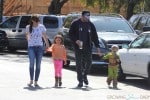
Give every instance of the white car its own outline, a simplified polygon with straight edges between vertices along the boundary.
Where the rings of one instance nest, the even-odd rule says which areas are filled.
[[[119,75],[118,79],[120,80],[124,80],[127,74],[143,77],[148,79],[148,83],[150,86],[150,31],[146,31],[148,32],[144,32],[138,36],[135,40],[131,42],[129,46],[126,48],[121,49],[118,51],[120,58],[121,62],[120,66]]]

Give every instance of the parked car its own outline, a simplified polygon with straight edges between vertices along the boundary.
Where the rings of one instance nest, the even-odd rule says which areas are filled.
[[[120,49],[118,52],[120,57],[121,62],[120,67],[119,75],[118,79],[120,80],[124,80],[127,74],[132,75],[143,77],[148,79],[149,86],[150,84],[150,31],[146,31],[148,32],[144,32],[139,35],[136,39],[131,42],[129,46],[127,46],[127,48]]]
[[[2,22],[3,22],[11,16],[2,16]]]
[[[148,12],[143,12],[145,13],[140,13],[132,15],[130,19],[129,18],[129,22],[138,34],[142,33],[143,31],[143,27],[148,26],[150,26],[150,13]]]
[[[13,16],[7,19],[3,22],[0,25],[0,30],[5,31],[8,37],[9,44],[8,46],[8,50],[13,51],[17,50],[18,49],[27,49],[27,43],[25,35],[25,29],[27,24],[28,26],[31,16],[33,15],[20,15],[16,16]],[[53,40],[54,36],[59,32],[57,31],[62,31],[62,26],[65,18],[66,17],[62,15],[56,16],[58,15],[41,15],[39,14],[40,19],[40,23],[44,24],[47,30],[47,34],[49,41],[49,43],[53,42]]]
[[[129,22],[120,15],[116,14],[94,14],[90,16],[90,20],[92,21],[95,26],[99,37],[100,37],[106,41],[109,48],[111,48],[112,44],[113,46],[114,44],[119,46],[119,48],[122,48],[122,45],[127,44],[128,44],[134,39],[138,36],[132,27],[129,23],[127,23]],[[66,19],[64,23],[64,31],[67,32],[68,32],[72,21],[80,17],[82,15],[80,14],[69,14]]]
[[[121,49],[123,44],[129,44],[137,35],[136,33],[130,25],[122,16],[115,14],[101,14],[95,15],[97,14],[92,14],[90,17],[91,22],[95,25],[98,35],[101,47],[100,45],[101,52],[102,51],[105,55],[109,50],[109,49],[113,44],[117,44]],[[67,60],[75,60],[74,49],[70,39],[68,35],[69,29],[72,22],[73,21],[79,18],[81,15],[80,13],[74,14],[74,13],[72,14],[68,14],[66,19],[64,23],[63,29],[63,33],[65,42],[65,45],[67,49],[67,55],[69,59]],[[95,55],[95,47],[93,47],[93,58],[92,65],[96,65],[105,66],[107,65],[107,62],[106,62],[99,57],[100,56]]]
[[[66,48],[67,54],[67,65],[65,66],[69,66],[70,62],[71,61],[75,62],[75,58],[76,60],[75,56],[75,52],[73,44],[70,38],[69,37],[68,33],[66,34],[67,33],[63,33],[64,39],[64,44]],[[97,51],[95,46],[93,43],[92,52],[92,65],[94,66],[99,65],[99,67],[107,67],[108,64],[105,60],[101,59],[101,58],[97,53]],[[99,38],[99,43],[100,47],[99,47],[101,52],[104,54],[108,53],[110,51],[109,48],[108,48],[106,43],[103,39]]]
[[[0,51],[4,49],[8,46],[8,42],[7,33],[6,35],[5,31],[1,31],[0,29]]]

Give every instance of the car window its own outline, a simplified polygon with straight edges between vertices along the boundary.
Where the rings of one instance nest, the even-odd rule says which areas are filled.
[[[95,26],[97,31],[100,32],[113,32],[118,33],[116,32],[121,33],[133,33],[133,31],[127,22],[123,19],[119,18],[105,17],[95,16],[97,17],[93,16],[94,17],[91,16],[90,20],[92,21]]]
[[[147,16],[142,16],[139,21],[135,29],[139,30],[143,30],[143,28],[145,25],[148,18]]]
[[[150,16],[147,21],[145,26],[150,26]]]
[[[0,26],[2,28],[16,28],[17,23],[19,19],[19,16],[16,16],[8,18],[8,20],[4,21]]]
[[[139,16],[141,15],[134,15],[129,19],[129,23],[134,27],[135,27],[139,19]]]
[[[22,16],[19,26],[19,28],[24,28],[28,25],[31,18],[31,16]]]
[[[56,17],[45,16],[43,20],[43,24],[44,24],[46,28],[58,28],[58,18]]]
[[[130,48],[138,48],[142,47],[142,44],[145,39],[145,37],[146,36],[142,35],[140,36],[136,39],[134,40],[130,46]]]
[[[142,48],[150,48],[150,34],[148,34],[145,39],[142,45]]]

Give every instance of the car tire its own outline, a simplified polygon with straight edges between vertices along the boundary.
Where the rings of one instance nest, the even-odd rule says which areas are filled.
[[[11,52],[16,52],[17,49],[12,47],[8,47],[8,51]]]
[[[126,79],[126,75],[124,74],[120,63],[118,71],[118,81],[124,81]]]

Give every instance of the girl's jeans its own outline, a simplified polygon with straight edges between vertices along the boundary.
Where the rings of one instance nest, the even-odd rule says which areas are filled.
[[[63,64],[63,60],[55,59],[54,60],[54,65],[55,73],[55,77],[62,77],[62,70]]]
[[[36,59],[36,66],[35,75],[35,79],[34,80],[36,81],[38,81],[39,76],[40,72],[41,62],[43,54],[43,47],[41,46],[34,46],[32,47],[28,47],[28,52],[30,64],[29,67],[30,76],[30,80],[33,80],[33,79],[34,75],[34,65]]]

